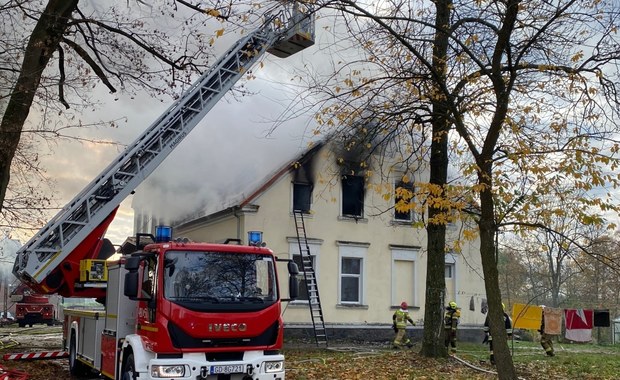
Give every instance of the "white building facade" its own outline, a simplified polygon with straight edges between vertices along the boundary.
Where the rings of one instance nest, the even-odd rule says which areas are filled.
[[[395,211],[395,187],[414,186],[417,181],[427,181],[428,174],[424,169],[413,173],[408,169],[386,171],[378,167],[357,173],[342,165],[329,144],[315,147],[265,180],[259,188],[235,205],[211,214],[173,224],[175,237],[186,237],[195,241],[221,242],[233,237],[247,243],[248,231],[261,231],[265,242],[279,258],[299,260],[300,250],[294,210],[303,210],[305,234],[319,288],[320,300],[326,325],[391,325],[391,316],[403,300],[409,304],[410,314],[420,327],[423,323],[426,288],[426,229],[412,226],[418,217],[412,213]],[[461,308],[461,325],[481,325],[486,317],[481,311],[486,303],[478,240],[461,242],[463,250],[446,254],[445,265],[446,282],[444,303],[455,300]],[[302,290],[300,298],[283,307],[283,318],[287,324],[311,324],[311,319],[306,292]],[[448,240],[463,239],[458,233],[462,229],[448,226]],[[283,263],[280,272],[280,288],[286,288],[286,269]],[[403,183],[403,178],[407,178],[409,183]]]

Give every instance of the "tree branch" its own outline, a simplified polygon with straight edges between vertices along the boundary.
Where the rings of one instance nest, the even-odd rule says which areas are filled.
[[[110,90],[112,92],[116,92],[115,88],[109,80],[99,65],[90,56],[84,49],[76,43],[63,37],[62,41],[73,49],[93,70],[95,73]]]

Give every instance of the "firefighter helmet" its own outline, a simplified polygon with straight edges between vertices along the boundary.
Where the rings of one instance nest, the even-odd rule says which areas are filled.
[[[449,307],[452,309],[456,309],[457,307],[457,306],[456,302],[452,301],[450,302],[449,303]]]

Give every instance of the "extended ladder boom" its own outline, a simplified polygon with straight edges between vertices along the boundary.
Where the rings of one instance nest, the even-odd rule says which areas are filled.
[[[205,73],[141,135],[98,176],[27,243],[18,251],[13,270],[16,277],[40,293],[57,293],[66,297],[96,297],[104,294],[99,290],[83,286],[79,280],[80,260],[97,258],[102,244],[102,238],[120,203],[136,189],[189,133],[198,123],[264,53],[269,52],[279,57],[286,57],[314,44],[314,24],[311,14],[300,12],[296,4],[290,9],[285,9],[269,19],[255,31],[238,41]]]

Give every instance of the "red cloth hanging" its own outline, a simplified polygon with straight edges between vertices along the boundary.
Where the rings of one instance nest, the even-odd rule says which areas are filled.
[[[565,309],[566,339],[578,342],[590,342],[592,339],[593,317],[593,310],[579,309]]]

